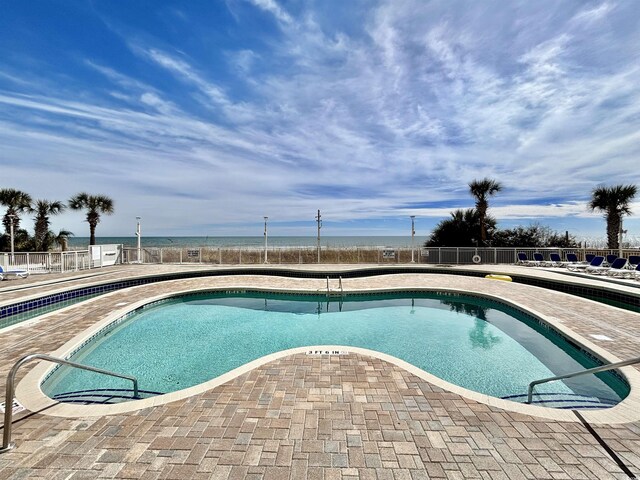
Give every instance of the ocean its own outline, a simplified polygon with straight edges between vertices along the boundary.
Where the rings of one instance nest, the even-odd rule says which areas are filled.
[[[255,247],[264,246],[264,236],[212,237],[189,236],[171,237],[143,237],[141,239],[141,247],[232,247]],[[411,247],[411,236],[328,236],[321,238],[321,246],[330,247],[380,246],[397,247]],[[268,236],[268,244],[271,247],[317,246],[317,237],[289,236]],[[96,237],[96,244],[122,244],[129,247],[137,247],[137,237]],[[87,248],[89,241],[89,237],[69,237],[69,248]],[[426,237],[416,236],[413,243],[417,247],[425,243]]]

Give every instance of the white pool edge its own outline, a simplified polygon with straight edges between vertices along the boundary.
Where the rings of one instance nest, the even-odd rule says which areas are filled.
[[[110,405],[87,405],[67,404],[56,402],[42,392],[40,385],[55,365],[42,362],[32,369],[16,387],[16,397],[28,410],[54,416],[75,418],[90,416],[100,416],[127,413],[184,399],[208,391],[256,368],[286,356],[304,353],[310,350],[340,350],[381,359],[399,367],[420,378],[442,389],[481,403],[515,413],[554,420],[575,422],[579,421],[572,411],[524,404],[501,399],[464,388],[441,379],[398,358],[378,351],[342,345],[309,345],[276,352],[257,359],[211,380],[189,388],[146,399]],[[146,298],[114,310],[111,314],[74,337],[50,355],[65,358],[89,337],[131,311],[153,302],[185,294],[236,290],[308,294],[317,293],[316,290],[286,289],[282,288],[272,289],[247,285],[236,285],[216,288],[178,289],[171,292]],[[592,354],[612,363],[620,360],[605,350],[567,328],[557,319],[540,314],[531,308],[508,299],[476,290],[439,287],[428,288],[422,287],[397,287],[399,288],[345,290],[345,294],[354,293],[379,293],[412,291],[429,292],[446,292],[476,295],[506,304],[533,315],[548,324]],[[580,410],[582,416],[589,422],[595,424],[616,424],[640,421],[640,372],[631,366],[619,369],[631,387],[629,395],[615,407],[599,410]]]

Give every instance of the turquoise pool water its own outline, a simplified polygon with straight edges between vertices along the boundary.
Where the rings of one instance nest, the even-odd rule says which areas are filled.
[[[488,299],[447,294],[415,293],[369,296],[348,296],[342,301],[321,296],[297,296],[274,294],[244,293],[227,294],[217,293],[183,296],[146,307],[97,337],[71,358],[75,361],[138,377],[141,389],[165,393],[182,389],[205,382],[257,358],[280,350],[311,345],[340,345],[361,347],[393,355],[447,381],[475,391],[498,397],[525,394],[530,381],[599,365],[596,361],[524,313]],[[535,391],[579,395],[614,404],[628,394],[628,385],[615,375],[610,373],[541,385]],[[131,383],[61,366],[43,385],[43,391],[52,397],[66,392],[104,388],[129,388]]]

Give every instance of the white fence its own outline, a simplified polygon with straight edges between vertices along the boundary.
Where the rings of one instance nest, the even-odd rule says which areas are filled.
[[[478,256],[482,264],[512,264],[516,262],[518,252],[525,252],[531,260],[534,253],[539,252],[548,260],[551,252],[559,253],[564,259],[567,253],[576,253],[581,260],[588,254],[606,255],[611,254],[619,254],[618,250],[583,248],[485,248],[463,247],[425,247],[412,249],[408,247],[364,247],[321,247],[319,253],[317,247],[269,247],[265,253],[265,248],[255,247],[195,247],[191,248],[161,247],[136,249],[125,247],[122,253],[122,263],[173,264],[224,264],[228,265],[287,264],[336,264],[412,264],[474,264],[474,257]],[[640,255],[640,249],[625,249],[622,256]]]
[[[567,253],[574,253],[578,255],[579,260],[585,260],[587,254],[600,255],[604,256],[609,255],[619,255],[620,251],[616,250],[593,248],[535,248],[531,247],[519,248],[498,248],[448,247],[427,247],[422,249],[429,259],[427,263],[436,264],[469,264],[474,263],[497,264],[512,264],[516,262],[518,253],[522,252],[526,253],[529,259],[533,259],[533,253],[542,253],[546,261],[549,260],[550,253],[559,253],[564,260]],[[640,255],[640,249],[622,249],[622,256],[626,258],[632,255]],[[473,261],[476,255],[480,258],[480,262]]]
[[[11,253],[0,253],[0,265],[7,270],[25,270],[33,274],[48,273],[54,272],[61,273],[71,271],[77,271],[95,267],[100,265],[92,264],[88,250],[80,251],[58,252],[17,252],[12,255]]]
[[[547,260],[551,252],[558,252],[564,259],[567,252],[576,253],[582,261],[587,254],[606,255],[619,255],[619,250],[584,248],[565,249],[551,248],[484,248],[462,247],[425,247],[412,249],[408,247],[321,247],[320,251],[315,247],[268,247],[265,263],[265,248],[247,247],[142,248],[139,255],[138,249],[116,245],[100,245],[87,250],[60,252],[16,252],[13,256],[9,253],[0,253],[0,263],[6,270],[17,269],[26,270],[33,274],[54,272],[59,273],[82,270],[123,263],[168,264],[215,264],[224,265],[295,264],[433,264],[451,264],[455,265],[472,264],[479,256],[481,264],[512,264],[516,262],[518,252],[525,252],[531,259],[536,252],[542,253]],[[640,249],[623,249],[623,256],[640,255]]]

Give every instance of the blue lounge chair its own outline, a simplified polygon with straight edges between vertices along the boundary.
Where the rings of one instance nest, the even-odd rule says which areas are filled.
[[[568,270],[575,271],[584,271],[588,268],[601,267],[604,261],[604,256],[595,256],[592,260],[588,265],[584,264],[569,265],[567,266]]]
[[[2,280],[6,277],[12,275],[16,277],[23,278],[25,278],[29,276],[29,272],[26,270],[5,270],[1,265],[0,268],[0,280]]]
[[[627,258],[617,258],[609,265],[604,264],[599,267],[587,267],[586,272],[594,274],[608,274],[612,271],[623,271],[627,263]]]
[[[618,258],[618,256],[614,254],[607,254],[605,258],[605,263],[608,265],[612,265],[614,261]]]
[[[630,277],[628,278],[632,278],[636,280],[640,280],[640,264],[638,264],[635,269],[631,272],[630,273]]]
[[[635,269],[640,263],[640,256],[635,255],[631,255],[630,257],[629,255],[629,259],[628,263],[627,268],[631,269]]]
[[[630,273],[627,267],[628,263],[628,260],[624,258],[617,258],[611,265],[609,269],[604,273],[608,276],[615,277],[626,277]]]
[[[537,252],[533,254],[534,258],[533,262],[533,266],[544,266],[546,263],[544,259],[544,257],[542,253]]]
[[[550,253],[550,261],[546,262],[548,266],[555,267],[565,267],[566,263],[562,261],[560,254],[556,253]],[[576,260],[577,262],[577,258],[576,256]]]
[[[585,261],[588,265],[596,256],[595,254],[585,254]]]
[[[578,258],[577,254],[573,253],[567,253],[566,256],[567,262],[567,266],[570,265],[576,265],[581,263],[578,259]]]
[[[531,260],[529,260],[526,253],[522,252],[518,252],[517,254],[517,258],[516,265],[531,266]]]

